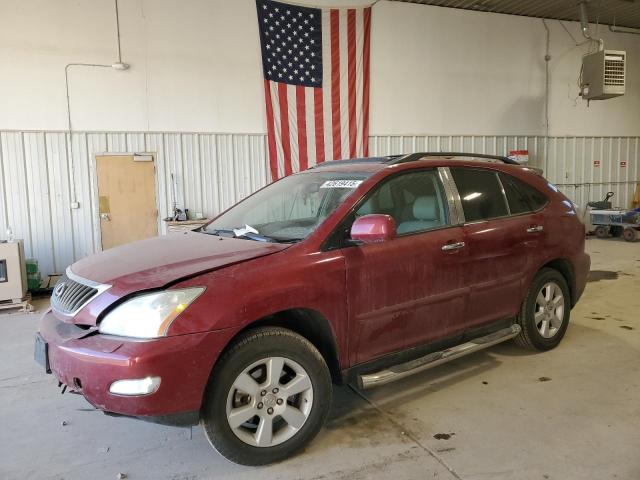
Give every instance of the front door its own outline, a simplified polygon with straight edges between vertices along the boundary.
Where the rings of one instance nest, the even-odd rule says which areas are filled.
[[[343,249],[347,272],[347,285],[351,338],[356,340],[353,362],[361,363],[389,353],[462,333],[464,328],[463,317],[466,301],[465,289],[462,281],[465,253],[464,249],[442,249],[443,246],[460,242],[463,237],[462,228],[451,225],[448,207],[437,171],[432,169],[402,173],[382,182],[356,211],[355,216],[378,213],[391,215],[397,223],[398,237],[385,243],[365,245]]]
[[[106,155],[96,157],[99,203],[100,226],[103,250],[127,243],[156,236],[158,232],[156,199],[155,190],[155,171],[154,162],[146,157],[142,161],[131,155],[122,156]]]

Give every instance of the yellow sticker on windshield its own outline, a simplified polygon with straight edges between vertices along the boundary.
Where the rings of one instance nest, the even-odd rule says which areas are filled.
[[[353,189],[358,187],[362,182],[362,180],[349,180],[345,179],[343,180],[330,180],[326,181],[322,184],[320,188],[348,188]]]

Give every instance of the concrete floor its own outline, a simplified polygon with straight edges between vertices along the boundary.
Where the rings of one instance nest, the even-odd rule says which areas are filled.
[[[55,379],[42,373],[32,361],[32,341],[39,314],[0,314],[0,479],[115,479],[120,472],[133,479],[366,479],[640,479],[640,243],[592,239],[587,242],[595,275],[578,306],[572,311],[572,322],[563,343],[554,351],[538,354],[523,351],[511,344],[500,345],[398,383],[359,395],[347,388],[336,389],[334,407],[330,421],[307,450],[291,460],[266,468],[249,468],[233,465],[211,450],[201,430],[164,427],[127,419],[105,417],[76,395],[60,395]]]

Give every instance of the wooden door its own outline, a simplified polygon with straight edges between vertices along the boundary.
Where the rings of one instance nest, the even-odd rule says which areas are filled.
[[[155,168],[153,160],[137,160],[131,155],[124,156],[96,156],[98,187],[100,223],[103,250],[134,241],[148,238],[158,235],[157,218],[157,207],[155,189]]]

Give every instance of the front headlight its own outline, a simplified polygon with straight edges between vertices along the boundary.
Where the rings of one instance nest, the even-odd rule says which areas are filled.
[[[117,307],[106,315],[99,325],[99,333],[138,338],[156,338],[165,336],[168,329],[174,319],[206,289],[202,288],[188,288],[179,290],[170,290],[137,296]]]

